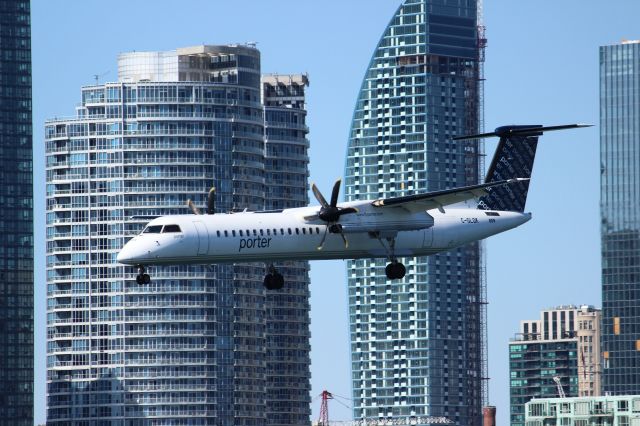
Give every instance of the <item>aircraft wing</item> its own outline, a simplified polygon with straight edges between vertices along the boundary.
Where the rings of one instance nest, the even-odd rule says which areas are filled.
[[[376,200],[371,203],[375,207],[401,207],[411,211],[419,211],[437,208],[444,213],[444,206],[454,204],[468,200],[481,197],[488,194],[488,189],[496,186],[511,185],[520,182],[529,181],[528,177],[512,179],[481,184],[439,191]]]

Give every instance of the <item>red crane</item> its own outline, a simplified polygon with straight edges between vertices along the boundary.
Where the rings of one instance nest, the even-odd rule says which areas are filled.
[[[318,422],[318,426],[329,426],[329,422],[328,401],[330,399],[334,399],[333,394],[324,389],[320,396],[322,398]]]

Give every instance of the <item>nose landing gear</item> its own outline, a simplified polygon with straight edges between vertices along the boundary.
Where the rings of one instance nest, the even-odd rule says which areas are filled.
[[[282,275],[277,271],[273,264],[270,264],[267,269],[268,271],[264,279],[263,284],[267,290],[278,290],[283,288],[284,284],[284,279]]]
[[[138,265],[137,268],[138,272],[138,276],[137,274],[136,279],[137,284],[141,285],[148,284],[151,282],[150,276],[146,273],[145,274],[145,269],[144,265]]]

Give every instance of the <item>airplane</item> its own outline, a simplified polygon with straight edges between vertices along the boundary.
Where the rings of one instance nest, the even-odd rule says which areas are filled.
[[[119,263],[135,266],[138,271],[137,284],[148,284],[151,280],[144,267],[151,265],[202,264],[261,262],[268,264],[263,283],[268,290],[282,289],[285,280],[273,264],[278,261],[336,259],[386,258],[389,262],[385,270],[388,279],[403,279],[407,269],[397,258],[411,256],[426,256],[456,248],[517,227],[531,219],[531,214],[524,211],[539,136],[545,132],[591,126],[586,123],[544,127],[540,125],[512,125],[499,127],[493,132],[457,137],[453,140],[499,137],[499,142],[484,183],[452,189],[384,198],[338,203],[341,180],[336,181],[328,202],[314,183],[311,189],[320,205],[269,211],[245,211],[214,215],[213,189],[209,193],[207,215],[202,215],[189,199],[188,203],[195,214],[163,216],[152,219],[139,235],[127,242],[116,258]],[[479,199],[476,205],[469,207],[469,201]]]

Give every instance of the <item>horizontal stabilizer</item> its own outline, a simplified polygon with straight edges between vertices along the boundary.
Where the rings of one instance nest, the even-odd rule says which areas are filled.
[[[531,178],[539,138],[544,132],[580,128],[592,126],[587,124],[571,124],[567,125],[550,126],[534,125],[512,125],[497,127],[494,132],[453,138],[457,140],[464,139],[472,139],[498,136],[500,139],[485,179],[485,183],[508,180],[518,177],[525,178]],[[529,180],[514,185],[487,189],[488,195],[481,198],[478,205],[478,209],[524,212],[529,188]]]
[[[479,134],[454,137],[451,139],[456,140],[461,140],[494,137],[507,137],[516,135],[521,136],[540,136],[545,132],[578,128],[591,127],[594,125],[588,124],[570,124],[568,125],[546,126],[509,125],[496,128],[494,132],[484,133]]]

